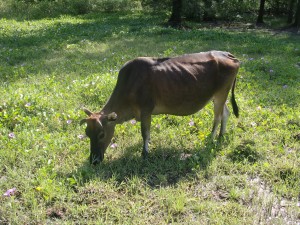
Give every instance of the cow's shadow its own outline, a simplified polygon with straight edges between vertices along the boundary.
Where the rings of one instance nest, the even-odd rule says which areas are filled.
[[[62,175],[65,177],[72,177],[78,181],[77,185],[83,185],[92,180],[99,179],[105,181],[114,180],[118,185],[136,177],[140,178],[148,185],[153,188],[164,186],[169,186],[177,184],[181,179],[193,179],[198,171],[201,170],[206,171],[211,162],[219,151],[231,141],[228,138],[212,141],[209,136],[203,143],[202,147],[191,149],[157,147],[156,149],[152,149],[147,158],[148,159],[143,159],[141,155],[142,146],[140,144],[124,149],[122,156],[116,159],[105,159],[103,162],[96,166],[90,165],[87,159],[81,166],[71,173]]]

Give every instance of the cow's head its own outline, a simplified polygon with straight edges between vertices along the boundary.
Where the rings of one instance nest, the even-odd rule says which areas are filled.
[[[117,118],[117,114],[113,112],[114,113],[106,114],[108,115],[101,113],[93,113],[90,111],[84,108],[84,112],[88,115],[88,118],[81,120],[80,124],[87,123],[86,130],[85,129],[86,134],[90,139],[90,163],[95,165],[96,164],[100,163],[104,158],[104,154],[106,149],[110,143],[114,133],[115,124],[114,122]]]

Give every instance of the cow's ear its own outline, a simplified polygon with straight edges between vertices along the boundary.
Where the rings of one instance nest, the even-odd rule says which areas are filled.
[[[111,112],[113,113],[108,114],[107,118],[109,122],[110,121],[115,121],[117,118],[117,114],[115,112]]]

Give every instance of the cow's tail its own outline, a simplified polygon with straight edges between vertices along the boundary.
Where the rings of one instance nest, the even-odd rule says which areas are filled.
[[[235,98],[234,91],[236,83],[236,77],[233,83],[232,90],[231,98],[231,102],[233,109],[234,115],[237,117],[239,117],[239,111]]]

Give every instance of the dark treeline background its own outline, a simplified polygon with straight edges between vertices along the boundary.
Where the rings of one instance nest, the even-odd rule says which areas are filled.
[[[299,28],[300,20],[300,0],[5,0],[1,0],[0,5],[0,17],[17,16],[26,19],[36,19],[46,17],[53,17],[64,14],[70,14],[74,15],[95,12],[133,11],[141,11],[141,10],[154,12],[165,13],[169,18],[169,25],[174,26],[180,26],[182,21],[194,21],[198,22],[207,21],[239,21],[255,23],[259,25],[264,24],[264,17],[285,18],[286,24]]]

